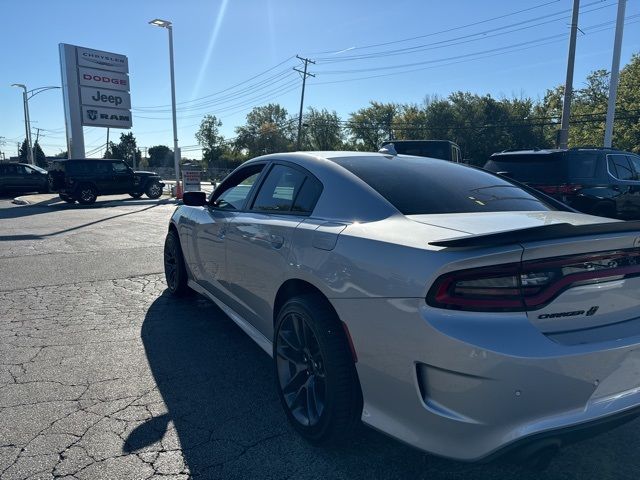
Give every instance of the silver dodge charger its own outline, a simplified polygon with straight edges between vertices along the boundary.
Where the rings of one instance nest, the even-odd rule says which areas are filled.
[[[274,382],[289,421],[301,435],[317,445],[343,439],[359,421],[414,446],[435,454],[466,461],[486,460],[514,450],[538,453],[557,449],[562,443],[623,423],[640,414],[640,223],[618,221],[581,214],[528,187],[476,168],[434,159],[378,153],[310,152],[267,155],[247,161],[227,177],[207,200],[203,192],[189,192],[171,218],[164,250],[165,271],[169,291],[177,296],[193,290],[211,299],[273,358]]]

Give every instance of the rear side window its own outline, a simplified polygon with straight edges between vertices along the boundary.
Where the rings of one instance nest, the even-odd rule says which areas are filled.
[[[615,177],[620,180],[635,180],[635,173],[629,160],[626,155],[620,154],[613,154],[607,156],[609,172]]]
[[[380,157],[347,157],[331,159],[364,181],[386,199],[404,215],[510,211],[543,211],[553,209],[540,199],[502,178],[480,170],[454,163],[425,159]]]
[[[631,163],[634,168],[636,175],[635,179],[640,181],[640,156],[634,155],[627,155],[627,157]]]
[[[252,210],[274,212],[287,212],[291,211],[292,207],[301,188],[307,176],[301,171],[282,165],[275,165],[269,172],[257,195],[252,208]]]
[[[591,178],[595,177],[599,154],[596,152],[572,152],[569,156],[568,162],[570,175],[571,178]]]
[[[323,188],[322,184],[317,179],[308,176],[304,182],[298,194],[292,207],[292,211],[302,213],[312,213],[319,198]]]
[[[524,183],[541,184],[559,184],[567,182],[567,164],[566,159],[562,152],[548,154],[539,154],[521,155],[513,154],[492,156],[486,164],[484,168],[491,171]]]

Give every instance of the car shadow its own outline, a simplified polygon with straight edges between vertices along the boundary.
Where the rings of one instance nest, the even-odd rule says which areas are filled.
[[[178,204],[175,200],[166,198],[160,199],[137,199],[129,198],[125,199],[99,200],[91,205],[70,204],[62,201],[58,198],[54,198],[27,205],[18,205],[7,208],[0,209],[0,220],[27,217],[29,216],[42,215],[57,211],[71,211],[106,208],[122,206],[147,206],[154,207],[160,205],[165,205]],[[138,212],[127,212],[125,215]]]
[[[165,292],[148,309],[142,327],[141,336],[149,364],[164,405],[158,414],[132,431],[126,440],[123,449],[125,453],[144,451],[160,441],[164,447],[180,448],[192,475],[207,478],[285,478],[304,471],[303,478],[430,478],[513,478],[517,475],[520,479],[559,478],[603,478],[596,473],[603,465],[612,473],[631,452],[623,445],[604,450],[597,441],[585,442],[562,451],[547,472],[533,472],[506,461],[484,465],[456,462],[423,453],[366,427],[361,427],[354,439],[339,448],[313,447],[298,436],[288,424],[276,394],[271,359],[218,308],[199,294],[178,300]],[[585,467],[585,475],[564,477],[561,473],[568,467],[582,471],[574,465],[584,461],[595,464],[597,468]]]

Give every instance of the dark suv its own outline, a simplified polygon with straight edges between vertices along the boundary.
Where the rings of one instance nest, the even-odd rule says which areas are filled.
[[[144,194],[153,199],[159,198],[162,194],[164,184],[157,173],[142,171],[133,171],[123,160],[107,159],[71,159],[53,161],[48,172],[50,191],[59,193],[61,199],[70,203],[77,201],[82,204],[94,204],[98,195],[123,194],[128,194],[134,198],[139,198]]]
[[[485,165],[485,169],[508,177],[531,186],[557,199],[582,212],[600,216],[625,219],[640,219],[640,156],[632,153],[611,149],[585,148],[567,149],[508,151],[493,154]]]
[[[21,163],[0,163],[0,193],[9,192],[47,192],[48,188],[47,171],[37,166]]]

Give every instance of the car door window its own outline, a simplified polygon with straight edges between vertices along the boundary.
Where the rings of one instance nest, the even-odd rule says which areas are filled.
[[[278,212],[289,212],[303,183],[307,176],[301,171],[282,165],[275,165],[271,170],[259,190],[253,205],[252,209],[257,211]]]
[[[241,210],[250,194],[264,167],[264,164],[247,166],[237,172],[220,185],[212,197],[210,203],[214,208],[224,210]]]
[[[615,154],[617,155],[608,155],[608,161],[609,169],[611,174],[620,180],[634,180],[634,171],[626,155]]]
[[[629,160],[633,167],[635,171],[634,176],[634,180],[640,180],[640,156],[634,155],[627,155],[628,160]]]
[[[128,169],[126,165],[124,163],[120,162],[113,162],[112,164],[113,172],[117,174],[120,173],[126,173]]]
[[[23,176],[25,176],[29,174],[31,172],[23,165],[17,165],[17,174]]]

